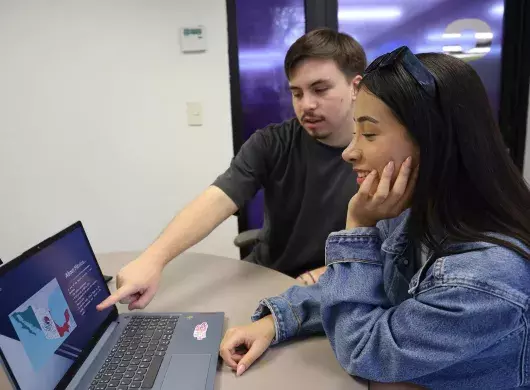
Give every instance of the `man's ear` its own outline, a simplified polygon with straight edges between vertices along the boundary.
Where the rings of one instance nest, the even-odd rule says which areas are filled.
[[[355,101],[359,90],[359,83],[360,83],[362,79],[362,75],[358,75],[354,77],[351,82],[352,88],[352,101]]]

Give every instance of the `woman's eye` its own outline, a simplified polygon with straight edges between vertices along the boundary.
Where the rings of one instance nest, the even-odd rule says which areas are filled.
[[[364,134],[362,135],[368,139],[373,139],[375,136],[375,134]]]

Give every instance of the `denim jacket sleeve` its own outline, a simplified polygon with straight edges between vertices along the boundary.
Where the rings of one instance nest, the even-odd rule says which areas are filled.
[[[319,282],[315,284],[307,287],[297,286],[293,286],[284,293],[278,296],[261,300],[258,308],[252,317],[252,321],[256,321],[271,313],[275,322],[276,332],[276,336],[272,344],[277,344],[296,336],[304,336],[316,333],[324,333],[321,317],[321,287]],[[380,233],[385,237],[388,233],[388,227],[383,223],[378,223]]]
[[[383,382],[395,382],[410,381],[421,376],[426,382],[431,374],[468,358],[493,345],[519,326],[519,308],[492,294],[463,286],[440,284],[428,289],[396,306],[391,305],[384,290],[383,275],[382,239],[379,228],[359,228],[331,234],[326,245],[326,257],[327,271],[319,280],[321,295],[321,321],[338,361],[349,374]],[[505,328],[498,323],[511,324]]]
[[[296,336],[303,336],[318,333],[324,333],[322,326],[320,311],[320,305],[321,293],[319,283],[307,287],[297,286],[293,286],[279,296],[265,299],[261,301],[258,308],[252,317],[252,322],[272,313],[275,323],[276,331],[276,335],[273,341],[273,345],[287,340]]]

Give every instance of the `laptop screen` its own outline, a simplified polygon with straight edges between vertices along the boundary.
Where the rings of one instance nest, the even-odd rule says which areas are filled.
[[[39,390],[55,388],[71,367],[85,358],[103,324],[113,314],[114,308],[99,313],[95,306],[110,294],[81,224],[77,223],[16,259],[0,268],[0,349],[11,373],[22,390]]]

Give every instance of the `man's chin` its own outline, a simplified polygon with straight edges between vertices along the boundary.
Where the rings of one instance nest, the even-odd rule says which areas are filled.
[[[317,139],[318,140],[322,140],[327,138],[331,135],[331,131],[324,129],[312,129],[305,127],[306,132],[313,138]]]

